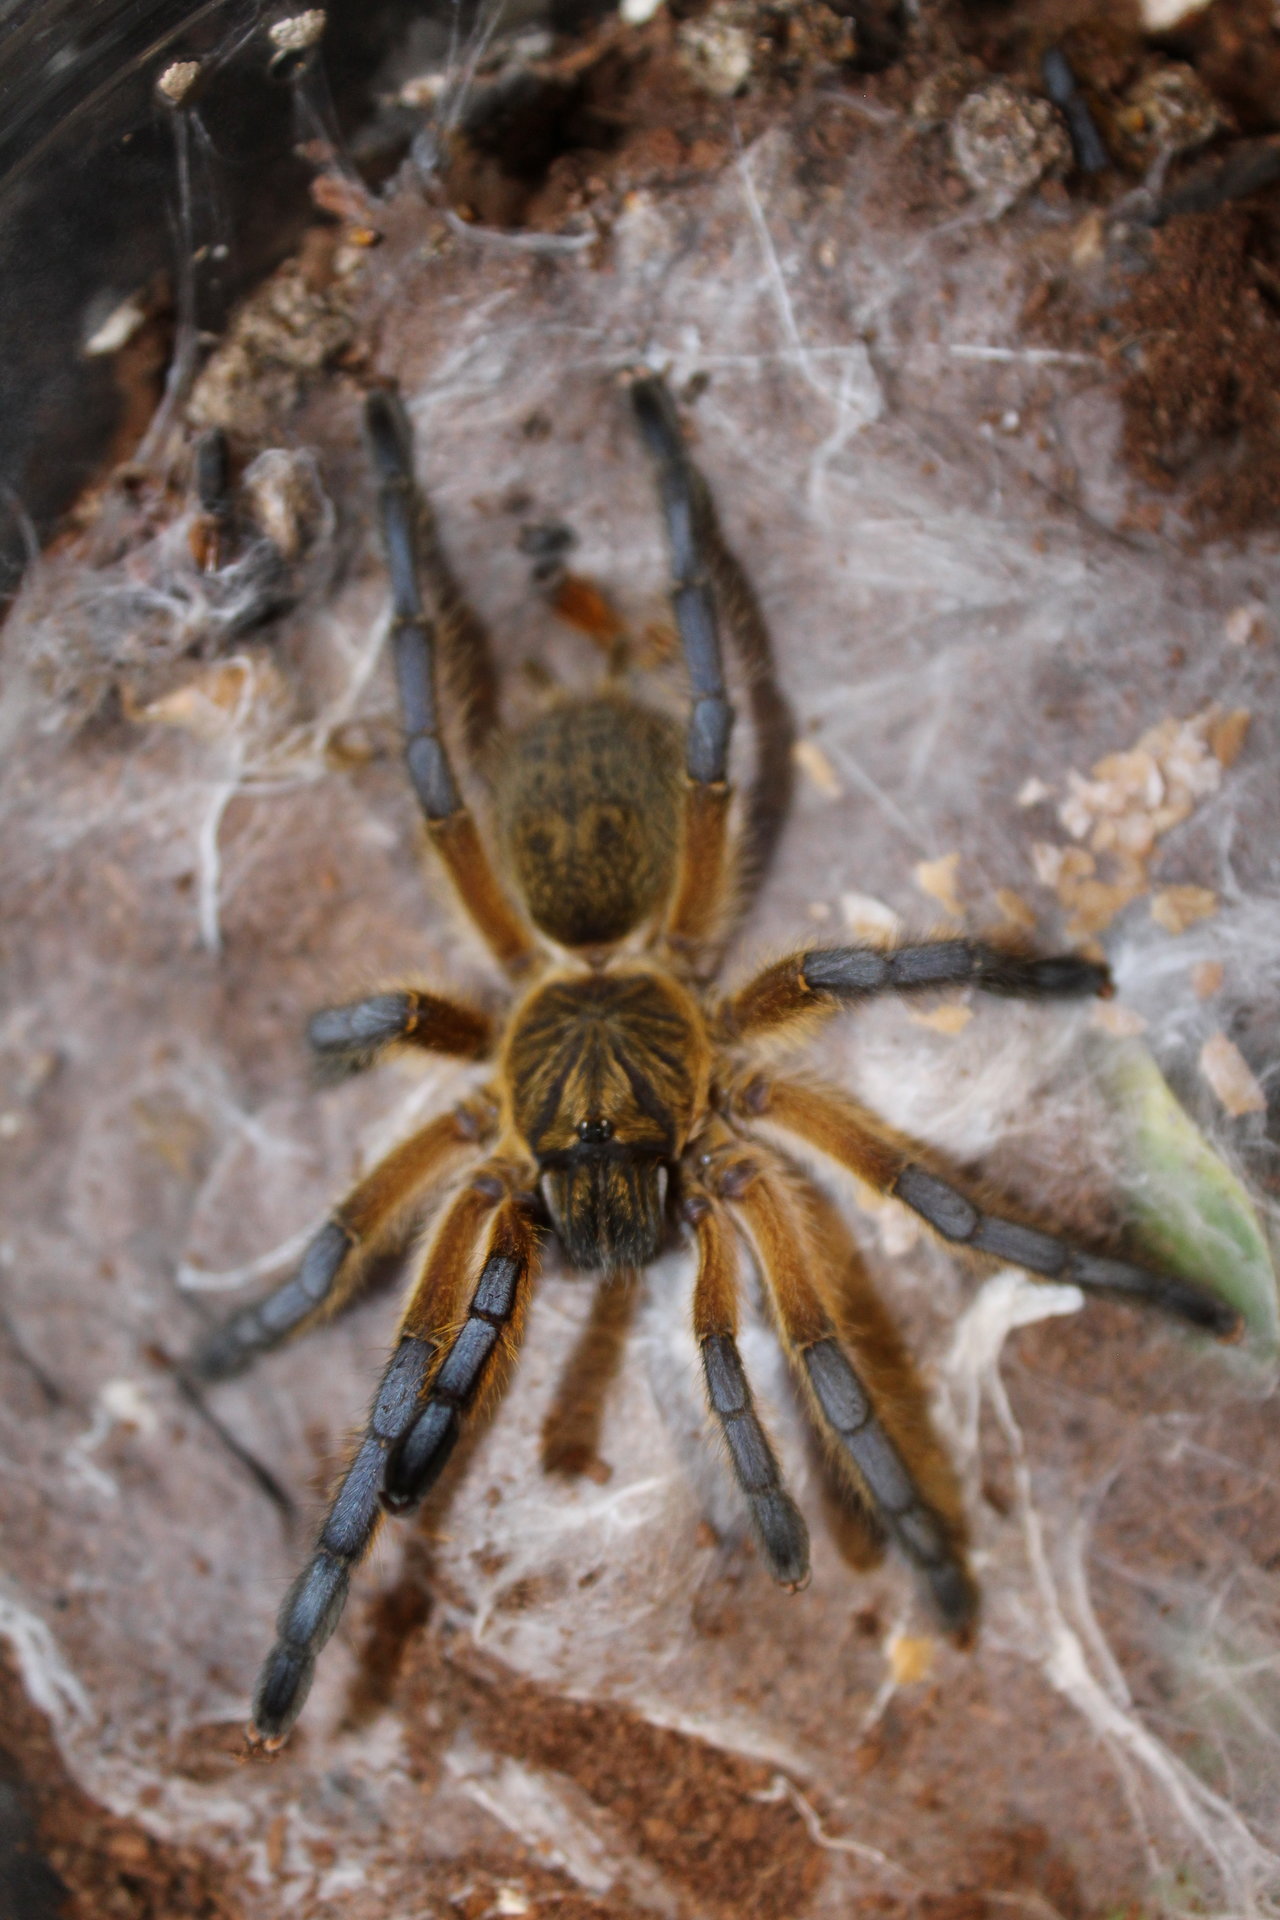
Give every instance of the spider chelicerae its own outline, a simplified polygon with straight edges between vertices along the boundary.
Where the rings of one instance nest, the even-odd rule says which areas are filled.
[[[964,1635],[977,1607],[957,1515],[918,1462],[901,1408],[877,1381],[866,1315],[851,1308],[833,1210],[785,1150],[788,1138],[906,1205],[950,1243],[1084,1290],[1148,1304],[1225,1338],[1239,1332],[1239,1314],[1208,1289],[1071,1243],[976,1201],[930,1152],[902,1138],[836,1088],[771,1065],[839,1010],[882,992],[914,993],[963,983],[1004,997],[1073,998],[1111,991],[1105,964],[966,939],[801,949],[725,994],[713,986],[727,942],[762,876],[785,815],[791,736],[757,605],[726,544],[663,381],[645,372],[628,377],[631,404],[656,473],[671,560],[672,600],[689,690],[686,728],[613,686],[591,698],[559,698],[514,737],[496,734],[494,678],[483,629],[458,590],[414,481],[409,422],[393,390],[374,390],[365,409],[393,599],[392,627],[408,769],[432,841],[467,914],[511,983],[510,1005],[500,1021],[424,986],[382,993],[316,1014],[308,1037],[322,1064],[346,1073],[405,1047],[493,1063],[489,1082],[396,1147],[346,1197],[308,1246],[297,1274],[211,1335],[195,1356],[199,1374],[218,1379],[350,1302],[371,1263],[430,1200],[443,1194],[368,1421],[302,1570],[286,1594],[253,1702],[253,1735],[272,1748],[288,1735],[382,1513],[413,1509],[440,1477],[466,1423],[500,1384],[515,1353],[544,1238],[555,1237],[570,1267],[614,1279],[642,1270],[678,1235],[693,1235],[698,1260],[691,1308],[709,1404],[772,1576],[792,1590],[808,1580],[809,1538],[755,1406],[738,1348],[741,1245],[750,1249],[779,1338],[848,1507],[913,1564],[945,1629]],[[722,620],[738,665],[756,744],[753,776],[737,802],[729,779],[732,708],[720,650]],[[453,771],[445,725],[491,787],[494,859]]]

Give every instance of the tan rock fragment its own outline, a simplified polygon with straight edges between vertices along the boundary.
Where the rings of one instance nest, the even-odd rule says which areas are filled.
[[[801,739],[794,744],[793,757],[796,763],[811,782],[826,798],[833,799],[840,798],[843,790],[838,776],[828,757],[819,745],[811,739]]]
[[[893,1681],[900,1686],[918,1683],[928,1677],[933,1667],[936,1649],[936,1642],[930,1636],[910,1635],[899,1632],[890,1636],[886,1646],[886,1653]]]
[[[950,1003],[927,1011],[916,1007],[907,1007],[908,1016],[913,1023],[954,1038],[968,1025],[973,1016],[972,1009],[963,1003]]]
[[[840,896],[840,909],[845,925],[857,938],[879,944],[895,939],[901,931],[901,920],[897,913],[885,903],[872,896],[856,892],[846,892]]]
[[[1237,708],[1224,715],[1213,724],[1209,737],[1212,750],[1216,758],[1224,768],[1232,766],[1242,750],[1251,717],[1249,709]]]
[[[1188,884],[1161,889],[1152,896],[1150,910],[1152,919],[1166,931],[1172,934],[1179,934],[1198,921],[1215,914],[1219,904],[1216,894],[1210,889]]]
[[[931,861],[918,862],[911,872],[915,884],[926,894],[940,903],[947,912],[958,918],[962,917],[963,910],[956,891],[956,880],[960,856],[957,851]]]
[[[1148,1022],[1135,1010],[1113,1001],[1099,1001],[1094,1004],[1090,1011],[1090,1025],[1117,1038],[1133,1037],[1146,1031]]]
[[[1250,1113],[1265,1111],[1266,1101],[1263,1090],[1237,1047],[1223,1032],[1216,1032],[1204,1043],[1199,1056],[1200,1069],[1226,1112],[1234,1118]]]
[[[996,900],[1001,912],[1003,924],[1015,931],[1022,933],[1032,933],[1036,930],[1037,920],[1034,910],[1022,896],[1012,889],[1002,888],[996,892]]]
[[[1199,999],[1206,1000],[1214,996],[1220,989],[1223,983],[1225,970],[1222,961],[1210,960],[1197,963],[1191,970],[1191,980],[1194,992]]]

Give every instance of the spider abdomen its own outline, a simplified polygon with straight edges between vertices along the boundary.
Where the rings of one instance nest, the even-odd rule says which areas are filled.
[[[579,948],[612,944],[638,928],[664,904],[671,890],[679,846],[683,751],[678,730],[664,715],[633,702],[609,695],[555,706],[507,743],[495,779],[498,830],[505,858],[539,929],[563,946]]]

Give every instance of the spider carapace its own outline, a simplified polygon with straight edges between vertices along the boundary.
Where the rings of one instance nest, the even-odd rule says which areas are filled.
[[[850,1510],[912,1562],[944,1627],[962,1634],[976,1610],[958,1506],[910,1436],[911,1419],[878,1377],[866,1316],[847,1297],[854,1243],[788,1147],[828,1160],[903,1203],[956,1246],[1087,1290],[1151,1305],[1228,1338],[1239,1316],[1211,1290],[1069,1242],[975,1199],[932,1153],[895,1134],[836,1087],[776,1065],[827,1017],[872,995],[965,984],[1006,997],[1069,998],[1110,991],[1106,966],[1079,955],[1048,956],[970,939],[798,950],[726,994],[713,987],[725,946],[767,863],[787,808],[791,733],[756,602],[723,537],[664,383],[644,373],[628,380],[637,423],[654,465],[671,559],[673,608],[689,687],[686,725],[618,691],[558,702],[516,736],[498,735],[487,636],[457,587],[413,478],[409,423],[393,391],[373,391],[365,413],[392,589],[394,648],[409,771],[433,845],[470,920],[509,980],[510,1010],[500,1020],[416,984],[319,1013],[309,1035],[320,1061],[342,1072],[366,1067],[394,1048],[420,1048],[494,1064],[483,1087],[406,1139],[353,1188],[310,1244],[296,1275],[210,1336],[195,1358],[204,1378],[220,1378],[350,1302],[371,1263],[433,1199],[440,1202],[367,1423],[302,1570],[286,1595],[254,1700],[253,1734],[270,1747],[287,1737],[382,1512],[412,1509],[438,1479],[467,1420],[500,1383],[516,1348],[542,1242],[554,1237],[570,1266],[608,1276],[639,1270],[680,1234],[696,1243],[692,1314],[709,1403],[769,1571],[792,1590],[808,1579],[809,1539],[753,1400],[738,1348],[740,1253],[747,1249],[798,1388]],[[751,778],[736,800],[729,779],[733,710],[719,640],[724,622],[755,743]],[[453,770],[460,751],[488,793],[492,857]]]

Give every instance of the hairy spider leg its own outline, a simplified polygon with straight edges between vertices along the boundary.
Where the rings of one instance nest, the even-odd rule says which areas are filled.
[[[725,630],[742,671],[750,729],[755,749],[755,766],[746,798],[734,858],[732,888],[721,932],[726,937],[731,925],[737,925],[751,904],[771,864],[777,843],[790,811],[795,777],[793,753],[795,729],[793,712],[776,680],[770,638],[755,592],[719,528],[713,499],[705,492],[705,542],[710,576]]]
[[[935,1170],[931,1153],[891,1136],[872,1116],[834,1089],[761,1076],[749,1081],[735,1099],[736,1110],[750,1120],[765,1120],[802,1139],[861,1178],[876,1191],[898,1198],[950,1243],[1023,1268],[1037,1276],[1077,1286],[1084,1291],[1153,1307],[1227,1340],[1239,1337],[1243,1323],[1238,1311],[1212,1290],[1193,1282],[1088,1251],[1006,1215],[988,1211]]]
[[[200,1343],[192,1358],[193,1373],[207,1381],[229,1377],[290,1336],[329,1317],[353,1300],[375,1254],[386,1249],[432,1188],[439,1184],[458,1156],[485,1144],[496,1130],[493,1110],[482,1098],[463,1103],[424,1126],[385,1156],[346,1196],[307,1247],[297,1272],[261,1300],[241,1309]]]
[[[290,1587],[276,1617],[277,1638],[262,1667],[252,1703],[252,1735],[271,1751],[282,1745],[306,1702],[319,1654],[336,1627],[346,1601],[351,1571],[367,1552],[381,1517],[380,1493],[387,1450],[411,1423],[421,1396],[432,1352],[429,1341],[403,1334],[383,1374],[362,1439],[330,1505],[311,1556]]]
[[[403,1045],[470,1059],[483,1059],[492,1052],[493,1022],[477,1009],[454,1002],[424,989],[404,988],[370,995],[359,1000],[318,1011],[308,1022],[307,1039],[323,1075],[337,1079],[368,1069],[393,1048]]]
[[[737,1344],[739,1282],[734,1238],[719,1206],[708,1196],[695,1190],[686,1199],[686,1216],[694,1225],[698,1246],[698,1267],[693,1302],[693,1329],[701,1352],[708,1402],[718,1421],[738,1484],[745,1496],[756,1533],[775,1580],[792,1592],[801,1589],[809,1580],[809,1539],[806,1523],[785,1487],[771,1441],[757,1414]]]
[[[214,427],[202,434],[196,442],[193,472],[194,488],[199,512],[191,527],[189,538],[192,555],[201,571],[213,573],[228,562],[233,533],[233,512],[230,488],[229,453],[227,438],[222,429]]]
[[[562,1367],[541,1432],[541,1464],[544,1472],[570,1478],[590,1474],[599,1463],[599,1446],[608,1390],[619,1372],[639,1293],[638,1276],[634,1269],[622,1268],[601,1279],[593,1290],[588,1318]]]
[[[480,761],[496,729],[498,718],[498,681],[487,628],[463,592],[443,550],[434,514],[426,495],[418,491],[415,549],[419,571],[435,616],[436,634],[447,700],[458,717],[461,740],[472,768]],[[408,464],[412,468],[411,439]]]
[[[502,1206],[507,1187],[495,1163],[485,1163],[453,1199],[431,1239],[402,1320],[398,1343],[379,1385],[364,1432],[329,1506],[312,1554],[288,1590],[277,1617],[277,1638],[264,1664],[254,1697],[252,1725],[255,1736],[271,1749],[281,1744],[300,1713],[312,1680],[318,1654],[335,1629],[345,1604],[351,1571],[369,1549],[383,1512],[382,1492],[389,1450],[413,1427],[435,1361],[458,1314],[464,1277],[470,1269],[480,1232]]]
[[[971,985],[998,996],[1034,999],[1070,999],[1111,993],[1108,967],[1077,954],[1040,957],[997,945],[965,939],[947,939],[894,947],[854,946],[815,949],[793,954],[763,970],[726,1002],[727,1019],[732,1037],[755,1037],[835,1011],[842,1004],[855,1003],[885,992],[916,992],[956,985]]]
[[[810,1238],[809,1270],[835,1325],[843,1347],[855,1355],[884,1422],[907,1459],[928,1504],[946,1520],[953,1539],[963,1546],[968,1540],[962,1488],[949,1454],[933,1430],[927,1396],[918,1367],[873,1281],[851,1229],[841,1210],[805,1172],[793,1167],[789,1169],[800,1202],[794,1214]],[[884,1544],[885,1529],[870,1504],[860,1516],[849,1496],[853,1481],[839,1488],[842,1511],[857,1521],[861,1547]]]
[[[725,685],[716,609],[705,539],[709,499],[704,481],[688,457],[672,400],[662,380],[647,375],[632,381],[631,398],[642,436],[654,463],[670,554],[673,610],[693,694],[686,734],[686,783],[681,858],[675,890],[666,920],[666,938],[673,949],[695,957],[717,928],[723,908],[727,874],[728,819],[731,791],[727,778],[729,742],[734,716]]]
[[[976,1608],[976,1595],[959,1546],[944,1518],[931,1506],[883,1422],[867,1386],[850,1361],[819,1290],[804,1269],[810,1240],[785,1191],[783,1180],[769,1177],[761,1158],[737,1154],[721,1164],[716,1180],[733,1216],[743,1224],[756,1251],[783,1344],[836,1462],[853,1481],[859,1505],[867,1497],[888,1533],[926,1581],[940,1618],[951,1632],[967,1630]]]
[[[391,1512],[402,1513],[417,1505],[438,1480],[461,1435],[464,1420],[475,1413],[483,1399],[499,1388],[518,1347],[528,1298],[537,1272],[539,1235],[528,1195],[511,1195],[502,1202],[488,1235],[484,1263],[459,1327],[443,1347],[426,1398],[412,1425],[403,1433],[388,1459],[382,1487],[382,1503]]]
[[[380,388],[368,395],[365,412],[368,441],[379,484],[379,510],[392,591],[395,662],[406,741],[406,764],[433,843],[470,918],[504,969],[514,977],[528,970],[538,954],[531,930],[504,890],[486,852],[475,821],[458,789],[440,724],[435,677],[435,625],[424,609],[416,552],[420,499],[413,479],[411,427],[397,394]]]

